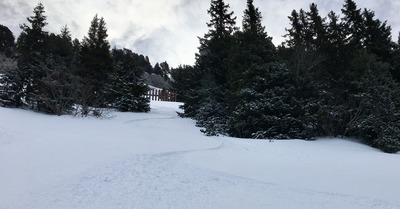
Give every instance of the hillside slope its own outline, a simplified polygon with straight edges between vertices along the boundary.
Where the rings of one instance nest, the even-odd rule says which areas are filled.
[[[0,108],[0,208],[15,209],[37,209],[52,208],[63,209],[78,208],[82,209],[137,208],[171,209],[198,208],[279,208],[292,209],[350,208],[354,209],[379,208],[400,208],[400,180],[400,154],[386,154],[354,141],[338,139],[320,139],[312,142],[297,140],[268,142],[264,140],[247,140],[224,137],[204,137],[192,120],[179,118],[176,113],[179,103],[151,102],[151,113],[126,113],[112,112],[113,117],[107,119],[60,117],[40,114],[25,110]]]

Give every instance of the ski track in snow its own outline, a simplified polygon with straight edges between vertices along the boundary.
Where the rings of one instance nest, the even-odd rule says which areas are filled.
[[[399,208],[390,202],[343,194],[322,192],[287,187],[283,186],[210,170],[205,170],[187,163],[182,160],[193,152],[201,152],[202,150],[192,151],[173,152],[151,155],[139,155],[84,173],[77,177],[69,180],[67,184],[61,184],[48,190],[53,193],[42,193],[32,206],[32,208],[75,208],[102,209],[111,208],[156,208],[160,209],[211,208],[241,208],[245,206],[249,208],[339,208],[365,209],[372,208],[380,209]]]
[[[175,114],[177,104],[153,102],[151,114],[125,114],[109,120],[100,121],[89,119],[84,121],[90,123],[115,123],[123,129],[130,127],[148,128],[154,132],[144,134],[134,128],[128,132],[117,136],[124,137],[130,134],[138,134],[139,138],[135,138],[134,151],[122,146],[113,145],[105,139],[100,138],[109,130],[101,130],[98,141],[115,149],[121,149],[121,154],[109,153],[103,160],[81,161],[91,166],[79,165],[69,165],[74,172],[56,177],[47,174],[42,178],[51,178],[45,183],[47,179],[41,179],[38,184],[34,182],[23,191],[17,189],[12,193],[7,192],[9,184],[1,181],[14,180],[10,176],[0,173],[0,204],[0,209],[69,209],[73,208],[86,209],[219,209],[267,208],[296,209],[400,209],[400,200],[376,198],[371,195],[374,191],[352,193],[350,186],[346,192],[346,185],[341,185],[335,192],[318,185],[318,179],[307,178],[301,179],[302,174],[306,176],[308,167],[319,165],[318,159],[308,164],[295,165],[299,162],[313,160],[312,152],[314,148],[293,154],[287,153],[292,147],[284,147],[288,143],[293,143],[293,146],[301,150],[304,142],[272,142],[253,140],[239,140],[226,137],[203,137],[189,120],[180,118]],[[1,159],[1,156],[9,156],[6,147],[11,149],[28,141],[23,133],[16,132],[0,119],[0,170],[2,165],[9,166],[6,162],[14,159]],[[351,144],[352,148],[342,147],[345,158],[351,154],[365,156],[374,155],[399,162],[399,155],[376,154],[375,150],[358,145]],[[282,160],[280,167],[288,166],[293,175],[273,173],[275,159]],[[10,166],[17,175],[28,179],[34,180],[26,170]],[[342,143],[339,141],[321,141],[306,146],[327,147],[326,143]],[[334,160],[316,173],[337,168]],[[87,155],[101,156],[102,145],[94,148],[90,146],[85,149],[100,149],[100,151],[93,151]],[[26,117],[30,120],[39,120],[47,117],[29,113]],[[384,192],[400,192],[399,183],[393,182],[395,186]],[[298,183],[292,185],[290,181],[281,180],[298,175]],[[179,138],[175,138],[174,131],[182,132],[182,128],[189,133],[180,133]],[[82,142],[81,146],[96,142],[96,139]],[[398,165],[394,165],[393,172],[399,172]],[[339,155],[332,158],[326,157],[327,161],[341,157]],[[77,153],[76,158],[85,157],[82,153]],[[196,137],[193,141],[181,137]],[[121,143],[131,146],[128,142],[121,139]],[[156,138],[164,135],[167,141]],[[327,156],[337,152],[328,150]],[[163,135],[161,131],[173,129]],[[360,172],[358,177],[362,178],[365,174]],[[378,177],[377,181],[386,181]],[[22,149],[29,152],[29,147]],[[49,166],[56,165],[49,161]],[[56,152],[50,156],[58,156]],[[25,153],[15,153],[21,156]],[[84,152],[85,148],[77,151]],[[330,171],[325,171],[326,176]],[[30,118],[33,114],[35,119]]]
[[[131,123],[140,122],[152,120],[169,120],[176,119],[176,117],[160,117],[158,118],[144,118],[131,120],[124,122],[127,124]]]

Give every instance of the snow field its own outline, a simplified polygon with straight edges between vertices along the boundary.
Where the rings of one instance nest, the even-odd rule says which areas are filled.
[[[376,208],[395,209],[400,208],[400,154],[386,154],[354,141],[338,139],[320,139],[312,142],[298,140],[278,141],[235,139],[227,137],[204,137],[192,120],[179,118],[176,113],[179,103],[151,102],[151,113],[126,113],[112,112],[113,117],[103,119],[48,116],[24,110],[0,108],[0,208],[8,209],[79,208],[91,209],[126,208],[182,209],[187,208],[278,208],[291,209],[350,208],[355,209]]]

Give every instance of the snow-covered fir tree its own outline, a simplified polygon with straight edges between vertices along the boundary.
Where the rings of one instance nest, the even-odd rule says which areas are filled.
[[[300,117],[301,113],[300,103],[296,101],[294,95],[295,91],[293,83],[293,75],[284,64],[276,62],[272,62],[264,65],[253,66],[247,72],[252,79],[248,81],[250,85],[240,90],[237,94],[238,100],[237,104],[230,115],[228,120],[229,128],[229,133],[233,136],[248,138],[276,138],[280,139],[295,138],[306,138],[310,137],[306,131],[306,127]]]
[[[148,86],[145,84],[141,78],[143,71],[139,67],[134,58],[134,54],[131,50],[125,49],[120,50],[118,49],[113,49],[112,52],[114,63],[114,73],[110,74],[109,77],[108,82],[105,88],[105,94],[108,102],[108,106],[115,108],[121,111],[140,112],[146,112],[150,111],[149,99],[144,96],[148,90]]]

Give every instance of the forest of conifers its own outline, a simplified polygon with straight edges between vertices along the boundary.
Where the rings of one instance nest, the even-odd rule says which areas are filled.
[[[212,0],[208,12],[211,18],[208,23],[209,31],[201,38],[195,64],[170,69],[166,62],[152,68],[148,58],[137,54],[128,49],[110,49],[105,20],[95,15],[87,36],[81,41],[72,39],[68,28],[64,27],[59,35],[46,33],[42,28],[47,24],[42,3],[33,9],[34,15],[28,18],[30,25],[21,25],[22,32],[16,40],[6,26],[1,26],[1,53],[5,60],[1,66],[3,73],[1,77],[0,102],[3,106],[16,107],[28,107],[41,112],[60,114],[75,112],[83,115],[99,113],[100,108],[116,108],[122,111],[149,111],[149,102],[144,96],[148,88],[141,78],[144,71],[157,72],[167,80],[171,79],[173,88],[178,91],[180,101],[184,102],[182,117],[193,117],[206,135],[226,135],[234,137],[261,139],[313,139],[320,136],[337,136],[362,138],[364,142],[385,152],[394,153],[400,150],[400,42],[393,42],[391,27],[384,21],[379,20],[371,10],[359,8],[354,0],[345,0],[340,12],[331,11],[327,17],[321,17],[317,4],[311,4],[308,9],[293,10],[288,19],[290,26],[281,45],[275,46],[262,23],[262,14],[252,1],[248,0],[241,27],[237,27],[236,18],[224,0]]]

